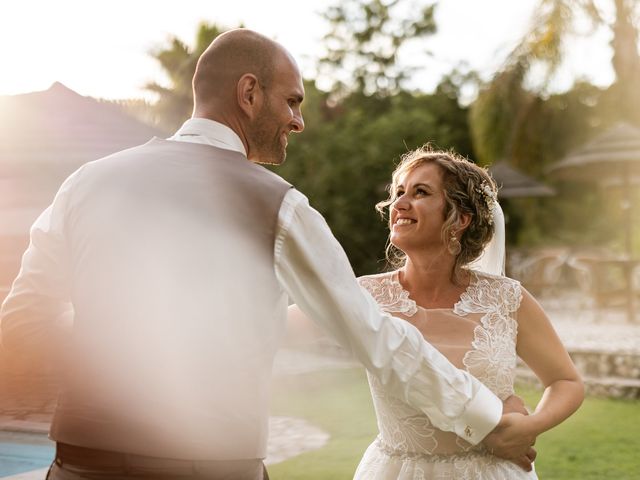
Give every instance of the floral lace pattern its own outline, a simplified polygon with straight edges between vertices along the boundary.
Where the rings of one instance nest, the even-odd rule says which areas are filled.
[[[481,446],[472,446],[454,434],[437,429],[424,414],[403,402],[386,389],[375,377],[368,375],[380,433],[378,437],[365,453],[356,473],[355,479],[389,480],[394,479],[481,479],[485,480],[536,479],[535,472],[528,473],[513,464],[487,454]],[[464,355],[462,363],[469,373],[473,374],[502,399],[512,394],[516,360],[516,346],[517,324],[515,316],[521,302],[521,287],[517,281],[472,271],[470,284],[451,311],[460,317],[477,319],[470,348]],[[420,310],[429,311],[418,306],[399,282],[397,272],[361,277],[358,281],[373,297],[385,312],[409,318]]]
[[[361,286],[367,290],[377,302],[381,309],[388,313],[398,313],[410,316],[414,315],[417,311],[417,306],[416,302],[409,298],[409,292],[405,290],[397,279],[397,274],[395,271],[393,275],[383,274],[373,275],[359,278],[358,280]]]
[[[463,362],[468,372],[480,380],[499,397],[503,400],[514,393],[513,388],[515,369],[517,358],[516,353],[517,323],[515,319],[515,313],[519,307],[521,299],[521,288],[519,282],[507,278],[485,275],[481,278],[474,272],[475,277],[454,308],[455,313],[462,316],[472,313],[483,314],[480,325],[475,328],[472,349],[466,353]]]

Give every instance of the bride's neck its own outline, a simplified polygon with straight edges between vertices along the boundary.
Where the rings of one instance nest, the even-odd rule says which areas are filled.
[[[418,301],[422,298],[424,304],[441,303],[447,304],[451,300],[455,301],[466,287],[469,279],[465,276],[461,277],[462,285],[453,282],[453,274],[455,259],[450,255],[442,255],[435,258],[419,258],[408,256],[405,265],[400,271],[400,280],[404,289],[408,291],[413,299]]]

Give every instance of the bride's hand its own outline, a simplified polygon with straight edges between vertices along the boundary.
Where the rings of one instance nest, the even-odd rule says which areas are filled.
[[[536,454],[532,446],[535,442],[536,434],[526,416],[519,413],[505,413],[496,428],[483,441],[489,452],[501,458],[513,461],[527,471],[531,470],[531,464]]]

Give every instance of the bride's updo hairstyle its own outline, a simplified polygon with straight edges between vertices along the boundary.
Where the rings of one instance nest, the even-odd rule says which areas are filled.
[[[392,175],[392,181],[388,188],[389,198],[377,204],[376,209],[383,217],[397,198],[396,193],[400,181],[409,173],[421,166],[430,163],[435,163],[441,169],[445,202],[445,219],[441,234],[445,246],[449,245],[453,228],[459,220],[462,213],[470,214],[472,220],[459,239],[460,251],[456,258],[453,274],[453,278],[457,277],[460,269],[479,257],[494,234],[492,207],[497,197],[497,189],[495,183],[486,170],[453,152],[433,150],[428,144],[403,155]],[[387,259],[391,268],[399,268],[403,266],[407,255],[389,242],[387,246]]]

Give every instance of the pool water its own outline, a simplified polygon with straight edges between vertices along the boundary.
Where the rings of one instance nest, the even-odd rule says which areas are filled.
[[[43,434],[32,434],[0,431],[0,478],[44,468],[50,466],[55,454],[55,444]]]

